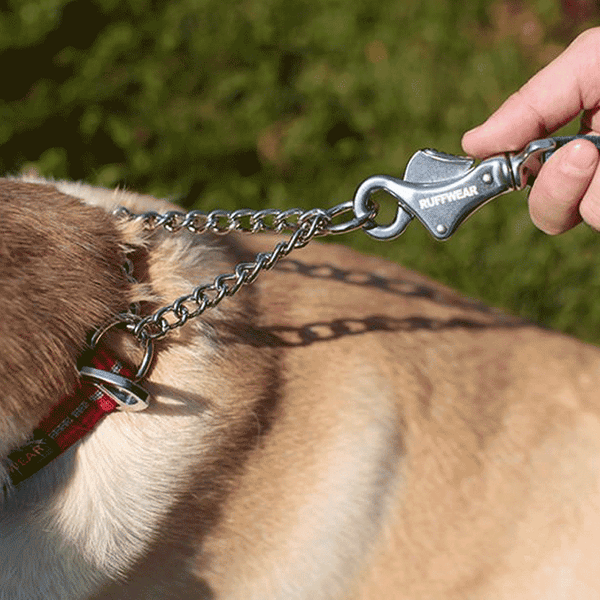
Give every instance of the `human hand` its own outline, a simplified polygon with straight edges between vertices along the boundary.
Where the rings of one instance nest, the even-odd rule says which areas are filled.
[[[581,133],[600,132],[600,28],[594,28],[583,33],[557,58],[528,81],[521,89],[511,96],[481,125],[465,134],[462,141],[463,148],[467,154],[480,158],[510,150],[521,150],[530,140],[546,137],[581,113]],[[532,220],[537,227],[548,234],[557,234],[569,230],[582,220],[600,232],[600,154],[591,142],[577,139],[555,152],[539,171],[529,196],[529,209]]]

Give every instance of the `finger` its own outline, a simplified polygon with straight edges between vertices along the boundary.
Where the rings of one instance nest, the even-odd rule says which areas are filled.
[[[600,102],[600,28],[584,31],[560,56],[539,72],[518,91],[507,99],[503,105],[483,124],[465,134],[463,138],[463,148],[470,156],[483,157],[508,150],[518,150],[524,147],[530,140],[547,135],[571,120],[583,110],[593,110]]]
[[[580,203],[589,188],[600,159],[598,151],[591,142],[579,139],[569,143],[559,150],[542,166],[529,196],[529,208],[532,221],[541,230],[552,235],[564,232],[573,227],[583,218],[587,221],[586,216],[582,215]],[[593,222],[597,220],[600,227],[600,204],[593,202],[583,210],[588,210]],[[600,201],[600,193],[596,197]]]
[[[600,174],[598,169],[597,169],[579,205],[579,212],[582,219],[596,231],[600,231]]]
[[[583,134],[587,134],[596,131],[600,131],[600,107],[597,106],[592,109],[586,110],[583,113],[580,122],[580,128],[579,133]]]

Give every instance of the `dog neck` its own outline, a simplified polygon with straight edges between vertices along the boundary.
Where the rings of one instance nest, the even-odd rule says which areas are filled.
[[[115,412],[101,420],[93,432],[67,450],[35,475],[22,482],[6,500],[0,514],[0,566],[1,598],[16,600],[60,599],[86,597],[105,582],[119,578],[144,554],[176,501],[185,495],[189,487],[190,474],[203,469],[198,463],[209,445],[207,434],[214,426],[205,406],[195,390],[181,389],[174,393],[176,382],[185,376],[170,364],[167,370],[159,357],[148,385],[154,401],[148,410],[141,413]],[[24,586],[21,580],[12,584],[11,572],[31,573],[29,584]],[[180,397],[189,395],[198,399],[195,404],[183,403]],[[200,357],[208,351],[198,343],[194,349]]]
[[[22,482],[0,507],[0,600],[62,600],[91,597],[105,585],[128,575],[159,547],[170,546],[168,564],[183,571],[193,549],[217,517],[217,509],[232,484],[233,474],[264,424],[257,415],[275,368],[274,350],[257,348],[246,341],[244,332],[254,311],[251,296],[241,294],[200,322],[191,323],[173,335],[158,351],[144,386],[153,398],[150,407],[141,413],[115,412],[100,420],[92,433],[84,437],[32,477]],[[155,235],[148,242],[133,224],[122,229],[124,243],[143,250],[144,255],[134,272],[144,274],[129,301],[155,302],[178,297],[190,289],[193,283],[233,267],[229,252],[190,236]],[[135,209],[136,196],[65,184],[58,186],[61,191],[110,210],[118,204]],[[44,416],[35,414],[36,418],[15,429],[13,449],[22,442]],[[118,355],[130,357],[134,352],[126,337],[114,346]],[[40,383],[42,401],[50,404],[52,394]],[[188,511],[193,504],[197,516],[191,524]],[[55,309],[57,315],[64,313],[64,303]],[[5,428],[11,427],[11,418],[6,418]]]

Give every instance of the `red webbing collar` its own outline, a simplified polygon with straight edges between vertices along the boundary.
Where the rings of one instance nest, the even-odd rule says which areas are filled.
[[[64,398],[53,407],[49,415],[45,417],[34,431],[32,439],[21,447],[9,454],[7,461],[9,475],[14,486],[34,474],[91,431],[102,418],[117,409],[117,402],[91,381],[80,380],[73,394]],[[126,377],[132,377],[133,372],[103,349],[98,347],[88,361],[89,366]]]

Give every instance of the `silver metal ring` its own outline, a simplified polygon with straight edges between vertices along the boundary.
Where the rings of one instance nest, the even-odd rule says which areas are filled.
[[[352,220],[334,225],[333,223],[327,227],[327,234],[332,234],[334,235],[348,233],[360,229],[367,228],[377,214],[378,210],[376,206],[371,205],[371,211],[360,217],[355,215]],[[328,217],[332,220],[346,212],[354,212],[354,205],[353,201],[348,201],[327,210]]]
[[[103,327],[95,331],[90,340],[90,344],[91,348],[95,348],[103,336],[111,329],[120,326],[124,326],[136,339],[144,347],[144,355],[140,364],[134,377],[134,381],[139,381],[145,377],[151,364],[154,353],[154,347],[152,339],[145,337],[141,338],[135,335],[132,330],[138,319],[133,316],[129,317],[126,315],[118,315],[115,319]]]
[[[90,381],[96,385],[116,402],[120,410],[134,412],[145,410],[149,405],[149,394],[146,390],[129,379],[120,375],[107,371],[87,366],[80,368],[80,376],[85,380]]]

